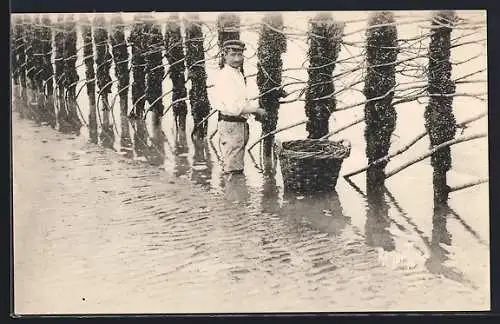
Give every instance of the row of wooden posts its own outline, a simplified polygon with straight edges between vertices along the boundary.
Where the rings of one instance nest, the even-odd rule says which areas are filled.
[[[82,123],[78,115],[77,95],[86,86],[90,107],[88,119],[91,141],[98,142],[97,123],[100,118],[102,132],[101,141],[112,140],[114,136],[111,110],[118,96],[122,118],[143,120],[148,112],[152,112],[154,124],[159,125],[162,116],[172,108],[177,128],[185,129],[189,100],[191,114],[195,125],[193,136],[197,138],[207,138],[207,121],[215,110],[211,108],[207,93],[206,54],[202,24],[197,14],[188,14],[183,22],[176,13],[170,15],[164,31],[152,14],[139,14],[135,16],[129,39],[125,38],[125,25],[120,14],[113,15],[109,24],[102,15],[96,15],[92,22],[84,15],[79,22],[83,46],[83,61],[85,65],[85,80],[80,80],[77,71],[77,22],[72,14],[58,16],[54,23],[48,15],[27,15],[15,17],[12,26],[12,72],[16,96],[27,108],[27,112],[32,118],[55,125],[55,113],[61,131],[79,131]],[[346,178],[365,171],[370,183],[381,187],[385,179],[399,171],[385,172],[386,165],[393,155],[402,153],[425,136],[429,136],[432,148],[429,153],[434,171],[435,201],[446,202],[450,190],[445,176],[451,167],[450,145],[472,139],[487,136],[483,134],[455,139],[457,124],[451,107],[456,84],[451,79],[450,36],[456,17],[454,11],[442,11],[431,18],[433,26],[428,54],[428,84],[425,88],[429,95],[429,102],[425,110],[425,132],[398,152],[389,154],[390,140],[396,125],[397,115],[393,98],[396,84],[396,61],[399,51],[397,29],[393,12],[375,12],[368,22],[366,46],[366,66],[364,93],[366,99],[364,116],[341,128],[329,133],[331,113],[347,108],[337,107],[333,75],[344,35],[344,24],[334,20],[330,13],[320,13],[309,23],[308,80],[305,90],[305,109],[307,120],[289,127],[305,124],[309,139],[325,139],[351,126],[365,122],[366,155],[369,163],[366,167],[347,174]],[[280,100],[287,95],[282,84],[283,65],[281,55],[287,51],[287,40],[281,13],[270,13],[263,17],[257,49],[258,71],[256,80],[260,93],[258,98],[260,105],[269,112],[264,120],[256,119],[262,123],[262,137],[248,148],[263,140],[264,156],[272,154],[274,135],[281,130],[276,130]],[[219,50],[226,39],[240,39],[241,22],[238,15],[222,12],[217,21]],[[171,78],[172,90],[164,92],[161,83],[167,76]],[[118,92],[110,102],[111,85],[117,82]],[[165,108],[162,98],[170,94],[172,103]],[[464,125],[487,115],[483,113],[460,124]],[[117,80],[112,80],[110,73],[113,61]],[[131,93],[133,107],[128,106],[129,88]],[[188,93],[185,85],[189,79],[192,83]],[[224,67],[223,57],[220,56],[219,66]],[[162,58],[167,58],[168,64],[163,66]],[[184,22],[184,36],[180,24]],[[131,46],[131,58],[128,50]]]

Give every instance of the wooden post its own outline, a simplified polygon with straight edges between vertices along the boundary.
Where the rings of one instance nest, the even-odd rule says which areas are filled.
[[[428,84],[428,92],[431,94],[439,94],[448,95],[454,93],[456,87],[454,83],[451,79],[451,74],[452,64],[450,60],[450,50],[451,44],[450,35],[452,30],[451,26],[455,19],[455,13],[452,11],[441,11],[434,15],[432,23],[431,37],[429,49]],[[431,96],[427,107],[424,114],[425,120],[425,126],[429,135],[432,148],[433,147],[453,139],[456,133],[456,121],[452,109],[452,96]],[[451,169],[451,148],[448,146],[433,153],[431,157],[431,164],[433,167],[434,198],[435,204],[441,204],[446,202],[448,198],[448,189],[446,177],[447,171]]]
[[[76,69],[77,51],[76,49],[77,39],[76,25],[73,14],[66,15],[65,26],[64,59],[64,74],[65,72],[64,80],[66,91],[64,98],[68,108],[68,120],[71,126],[71,131],[79,135],[82,124],[78,116],[76,102],[76,87],[79,77]]]
[[[109,73],[112,59],[109,49],[108,42],[108,34],[105,17],[101,15],[96,15],[94,19],[94,26],[93,35],[96,52],[97,78],[97,83],[99,90],[98,99],[100,96],[102,107],[101,109],[102,113],[102,126],[100,137],[101,141],[105,147],[112,147],[114,143],[114,135],[113,126],[110,121],[110,108],[108,96],[111,91],[111,85],[112,81]],[[100,114],[99,109],[97,114]]]
[[[153,17],[148,17],[146,24],[147,45],[148,50],[146,53],[146,98],[150,106],[150,109],[153,114],[153,125],[161,128],[161,118],[163,114],[164,106],[162,100],[157,100],[162,94],[162,83],[165,70],[162,63],[163,54],[163,36],[161,32],[161,27]]]
[[[34,58],[33,39],[33,23],[31,15],[25,15],[24,18],[25,27],[24,32],[24,38],[26,46],[25,48],[26,56],[26,73],[28,81],[28,87],[27,85],[28,93],[28,107],[27,111],[28,117],[32,119],[37,120],[36,112],[34,109],[34,105],[36,102],[35,82],[34,78],[35,72]]]
[[[176,124],[176,127],[184,129],[187,112],[187,106],[185,100],[179,100],[187,97],[187,91],[185,85],[185,68],[183,42],[179,18],[177,14],[171,14],[166,24],[165,33],[165,39],[166,57],[170,65],[169,70],[169,75],[172,82],[172,102],[175,102],[172,107],[173,112]]]
[[[258,61],[257,66],[258,70],[257,77],[257,82],[260,92],[259,106],[267,111],[267,116],[263,119],[258,115],[256,115],[256,120],[260,121],[262,125],[262,135],[272,132],[276,129],[278,119],[279,99],[284,96],[284,90],[278,88],[282,82],[282,70],[283,64],[281,55],[286,52],[287,47],[286,38],[283,32],[283,19],[281,13],[271,13],[264,16],[262,22],[258,44],[257,53]],[[270,135],[264,139],[263,145],[265,150],[263,152],[266,157],[272,156],[272,149],[274,141],[274,135]]]
[[[83,42],[83,49],[84,61],[86,68],[85,74],[86,76],[86,86],[89,103],[89,138],[91,143],[98,144],[97,117],[95,88],[96,83],[94,78],[96,78],[94,66],[94,55],[92,35],[92,26],[87,16],[82,16],[81,27]]]
[[[42,77],[44,68],[43,65],[43,40],[42,29],[40,15],[36,14],[33,18],[33,38],[32,42],[33,54],[33,61],[34,73],[33,77],[36,102],[35,108],[39,123],[47,122],[48,121],[46,112],[45,111],[43,81]]]
[[[52,23],[48,14],[44,14],[42,18],[42,65],[43,71],[41,75],[42,83],[42,94],[45,100],[45,112],[47,115],[47,120],[53,129],[56,127],[56,117],[54,99],[54,70],[52,62],[53,49],[52,46],[53,37],[52,28]]]
[[[28,103],[27,93],[26,74],[26,68],[25,39],[25,35],[24,31],[25,27],[23,19],[20,16],[17,20],[15,27],[16,43],[17,60],[19,68],[20,99],[19,106],[19,110],[21,118],[24,118],[26,115],[26,111]]]
[[[127,42],[124,33],[124,23],[120,12],[113,15],[111,22],[112,27],[111,40],[112,50],[115,68],[115,73],[118,80],[118,93],[120,100],[120,115],[121,125],[120,144],[122,151],[130,151],[132,143],[130,135],[130,131],[128,117],[128,89],[130,81],[129,70],[129,55],[127,47]]]
[[[314,139],[318,139],[327,134],[329,130],[329,119],[336,106],[336,101],[334,97],[330,96],[334,91],[334,84],[332,79],[332,75],[340,49],[343,30],[343,25],[334,21],[330,13],[319,13],[311,22],[310,32],[308,37],[309,41],[309,49],[307,54],[309,58],[308,79],[305,97],[305,108],[308,121],[306,125],[306,129],[308,133],[308,138]],[[317,99],[325,96],[329,97],[322,99]]]
[[[146,86],[145,81],[145,71],[146,65],[145,58],[143,54],[145,52],[144,18],[142,14],[137,14],[134,18],[134,23],[128,40],[131,45],[132,53],[132,72],[133,76],[132,91],[132,102],[134,106],[130,116],[141,120],[144,114],[145,96],[145,90]]]
[[[69,114],[65,99],[64,100],[65,88],[65,63],[64,58],[65,34],[64,17],[61,13],[57,18],[55,38],[55,78],[57,102],[57,119],[60,131],[65,133],[70,131],[70,126],[68,119]]]
[[[370,17],[367,33],[366,53],[367,65],[365,80],[364,93],[368,101],[364,110],[366,128],[364,132],[366,143],[366,154],[369,164],[388,154],[391,137],[396,125],[397,114],[395,108],[391,105],[394,94],[393,89],[396,83],[395,70],[395,62],[398,54],[397,31],[394,21],[394,15],[390,12],[379,12]],[[384,170],[387,162],[370,165],[367,171],[367,181],[373,183],[374,186],[383,186],[385,178]],[[371,100],[380,96],[384,98],[377,100]]]
[[[210,113],[210,105],[208,97],[206,80],[207,76],[205,66],[205,55],[203,43],[204,38],[200,20],[198,14],[190,14],[185,22],[186,38],[186,63],[189,68],[187,80],[191,80],[191,88],[189,92],[189,99],[194,123],[197,127],[193,134],[195,138],[205,138],[207,134],[208,121],[203,122],[201,125],[197,125]]]
[[[223,43],[228,40],[240,40],[240,18],[238,15],[231,13],[222,13],[217,17],[218,41],[218,45],[220,50],[219,63],[219,68],[222,69],[225,65],[223,53]],[[243,73],[243,67],[242,70]]]
[[[19,21],[18,17],[14,17],[11,21],[10,36],[10,64],[11,80],[11,84],[13,84],[13,90],[12,105],[14,109],[18,101],[19,73],[19,66],[16,48],[16,28]]]
[[[20,107],[20,70],[20,64],[18,54],[19,52],[17,47],[19,42],[18,39],[18,34],[20,22],[20,18],[16,16],[11,20],[11,24],[10,37],[11,37],[10,48],[11,61],[10,62],[11,70],[11,74],[13,86],[13,94],[11,103],[14,110],[19,111]]]

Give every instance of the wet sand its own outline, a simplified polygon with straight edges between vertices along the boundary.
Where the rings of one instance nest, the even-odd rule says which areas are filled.
[[[171,109],[162,119],[163,139],[154,148],[160,155],[146,160],[137,154],[138,140],[133,148],[125,148],[119,136],[127,129],[133,138],[136,129],[120,118],[119,102],[114,105],[115,139],[111,149],[87,143],[89,130],[83,126],[80,136],[66,135],[13,114],[15,287],[15,309],[17,313],[123,313],[315,311],[320,312],[365,311],[488,310],[490,306],[488,188],[487,184],[452,193],[449,204],[452,209],[440,214],[433,212],[432,167],[427,159],[403,171],[386,181],[387,190],[375,205],[366,198],[365,173],[352,178],[359,192],[340,177],[336,194],[320,197],[284,196],[279,166],[261,171],[258,145],[252,152],[256,163],[246,154],[246,176],[226,184],[221,178],[215,149],[209,145],[198,149],[189,138],[193,118],[187,113],[187,137],[175,132]],[[448,179],[451,186],[488,176],[488,140],[483,139],[454,146],[452,150],[453,166]],[[313,12],[284,16],[287,31],[298,35],[289,39],[283,59],[284,67],[283,82],[307,79],[307,69],[298,69],[307,59],[307,19]],[[397,107],[398,121],[391,145],[391,151],[403,146],[424,128],[425,101],[406,103]],[[452,61],[468,63],[453,65],[453,77],[458,78],[483,68],[477,79],[486,78],[485,43],[472,43],[467,46],[453,48]],[[352,142],[352,154],[342,165],[341,176],[366,164],[364,127],[362,123],[338,135]],[[259,14],[244,15],[242,37],[248,45],[245,73],[256,74],[258,29],[248,27],[260,21]],[[336,89],[347,87],[337,98],[339,107],[363,102],[362,83],[350,89],[348,85],[364,76],[361,69],[334,80]],[[360,54],[363,47],[365,20],[346,25],[347,41],[354,45],[342,47],[339,61]],[[452,102],[457,122],[487,110],[487,102],[459,96]],[[278,129],[306,118],[303,100],[280,106]],[[345,125],[364,114],[362,107],[336,112],[330,119],[330,131]],[[386,169],[390,170],[429,149],[429,140],[424,139],[404,154],[393,159]],[[400,39],[411,39],[427,31],[416,23],[398,26]],[[210,13],[204,31],[206,49],[217,36],[213,24],[218,13]],[[277,140],[306,138],[304,125],[277,134]],[[458,93],[479,93],[487,90],[484,82],[458,85]],[[336,65],[336,73],[341,73],[364,63],[362,54],[355,60]],[[88,122],[89,102],[83,90],[78,98],[81,117]],[[369,13],[335,12],[335,18],[348,20],[366,18]],[[471,124],[464,134],[487,131],[487,118]],[[218,69],[217,59],[209,59],[206,64],[209,85]],[[426,52],[426,39],[415,49],[406,48],[400,58]],[[260,136],[260,124],[250,120],[250,144]],[[79,54],[77,62],[80,81],[85,80],[85,67]],[[422,77],[404,77],[398,74],[398,82],[425,81]],[[255,77],[249,77],[249,92],[258,95]],[[461,12],[460,16],[480,18],[486,14]],[[413,63],[427,66],[427,58],[423,55]],[[416,12],[406,12],[401,19],[415,19]],[[162,85],[165,92],[172,87],[168,76]],[[209,122],[209,135],[216,127],[215,116]],[[217,54],[217,46],[211,46],[206,58]],[[452,36],[457,38],[469,31],[457,29]],[[143,144],[152,145],[151,128]],[[171,103],[171,96],[164,96],[165,108]],[[292,92],[304,86],[300,84],[285,90]],[[472,35],[461,40],[475,40],[479,35]],[[109,75],[115,75],[114,64]],[[83,39],[78,35],[78,48]],[[112,98],[117,90],[114,84]]]
[[[14,179],[15,313],[142,313],[217,312],[313,312],[427,310],[485,310],[489,308],[489,280],[481,277],[488,269],[478,268],[488,255],[488,246],[480,244],[452,218],[447,218],[452,230],[453,244],[446,244],[446,222],[434,222],[429,231],[417,232],[419,220],[403,215],[369,213],[361,215],[351,214],[338,196],[309,198],[295,197],[280,202],[276,181],[262,179],[264,185],[259,191],[240,178],[218,189],[204,187],[200,177],[177,177],[163,169],[121,156],[116,152],[86,142],[84,138],[61,134],[47,126],[36,126],[32,121],[21,120],[14,114],[13,127]]]

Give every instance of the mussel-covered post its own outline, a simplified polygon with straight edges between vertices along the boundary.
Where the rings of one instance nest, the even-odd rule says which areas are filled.
[[[34,63],[33,36],[33,32],[32,17],[29,15],[24,15],[24,22],[25,26],[24,31],[24,38],[26,46],[26,74],[28,81],[28,106],[27,104],[28,110],[27,110],[29,118],[35,118],[35,112],[33,109],[33,105],[36,99],[35,92],[35,83],[34,79],[35,69]]]
[[[76,23],[72,14],[71,14],[66,17],[65,26],[64,60],[64,83],[66,88],[66,92],[64,97],[67,104],[69,114],[68,118],[72,128],[71,130],[77,133],[80,133],[81,122],[78,116],[77,110],[76,93],[76,88],[79,78],[76,67],[77,53],[77,38]]]
[[[238,15],[231,13],[221,13],[217,19],[218,39],[218,43],[220,51],[219,62],[219,67],[222,69],[225,65],[223,53],[223,45],[225,41],[230,40],[240,40],[240,25],[241,23],[240,18]]]
[[[95,83],[94,55],[92,33],[92,26],[87,16],[83,16],[81,22],[81,28],[83,43],[83,59],[85,66],[86,88],[89,101],[89,137],[91,142],[95,144],[98,143],[97,120],[96,100],[95,91]]]
[[[13,20],[12,22],[11,20],[10,39],[10,66],[11,78],[12,78],[11,82],[13,82],[16,88],[19,84],[18,65],[16,52],[15,51],[15,26],[17,22],[17,21]]]
[[[306,127],[309,139],[317,139],[327,134],[329,129],[329,119],[336,106],[336,100],[334,96],[334,83],[332,77],[336,61],[340,51],[341,43],[343,32],[343,24],[335,22],[330,13],[319,13],[311,22],[310,31],[308,36],[309,40],[309,45],[308,56],[309,60],[308,75],[308,82],[305,97],[305,109],[308,120]]]
[[[13,107],[18,110],[21,108],[20,95],[20,74],[21,66],[19,46],[20,42],[19,41],[21,21],[19,17],[15,16],[12,21],[11,32],[11,70],[13,82],[13,86],[15,103],[14,104],[18,107]]]
[[[129,70],[129,55],[124,32],[125,25],[122,17],[120,13],[118,13],[112,16],[111,23],[112,26],[111,39],[112,50],[115,68],[115,73],[118,80],[118,93],[120,100],[121,139],[121,147],[130,147],[131,143],[128,120],[128,90],[130,81]]]
[[[257,66],[258,70],[257,77],[257,83],[260,93],[259,106],[267,111],[267,115],[263,120],[259,115],[255,118],[262,123],[262,135],[275,131],[278,118],[279,100],[284,94],[283,89],[280,88],[282,81],[282,68],[283,64],[281,54],[285,53],[287,48],[286,37],[283,32],[283,21],[282,14],[268,14],[263,18],[257,50],[258,61]],[[272,155],[272,146],[274,142],[274,136],[272,135],[265,138],[263,143],[264,147],[263,154],[268,157]]]
[[[39,15],[35,15],[33,21],[33,38],[32,42],[33,56],[33,62],[34,72],[33,76],[36,102],[36,115],[39,122],[47,121],[46,119],[46,115],[44,111],[45,105],[44,106],[43,83],[42,75],[43,73],[43,68],[42,29],[40,17]]]
[[[453,139],[456,133],[456,122],[452,108],[452,95],[455,91],[456,86],[451,79],[452,64],[450,60],[451,44],[450,36],[452,31],[452,27],[456,18],[454,11],[443,11],[435,14],[433,18],[429,51],[428,80],[428,91],[430,95],[429,101],[424,113],[425,121],[425,126],[429,134],[431,146],[435,146]],[[450,147],[449,146],[435,152],[431,157],[431,164],[433,168],[434,200],[436,204],[441,204],[446,202],[448,198],[448,190],[446,174],[451,168],[452,163]]]
[[[110,108],[108,95],[111,91],[111,87],[112,81],[110,75],[110,70],[112,58],[109,50],[108,41],[108,34],[105,17],[97,15],[94,20],[94,42],[96,51],[96,55],[95,59],[97,67],[97,84],[99,89],[98,94],[98,98],[100,97],[102,105],[102,124],[101,141],[107,146],[109,146],[111,142],[114,142],[114,135],[113,128],[110,122]]]
[[[165,55],[169,64],[169,75],[172,82],[172,109],[177,127],[181,128],[185,126],[185,121],[187,113],[187,105],[185,99],[187,96],[187,91],[185,85],[185,57],[184,53],[180,22],[179,18],[177,14],[171,14],[166,22],[165,35],[165,46],[166,50]]]
[[[373,14],[370,18],[366,35],[367,40],[366,47],[366,57],[367,67],[365,78],[364,94],[368,100],[364,110],[366,127],[364,133],[366,144],[366,154],[369,164],[386,155],[390,149],[391,137],[396,125],[397,113],[392,103],[396,81],[395,75],[396,59],[399,51],[397,37],[397,32],[393,12],[381,12]],[[376,186],[383,185],[385,177],[384,171],[387,161],[370,167],[367,171],[367,183]]]
[[[148,50],[146,53],[146,98],[150,106],[149,108],[152,112],[153,116],[152,120],[154,125],[157,126],[161,125],[161,118],[163,114],[164,106],[162,100],[160,98],[162,94],[162,83],[165,70],[162,63],[164,42],[160,24],[151,16],[146,23],[147,36],[148,42]]]
[[[42,62],[43,70],[41,75],[42,83],[42,94],[45,94],[45,112],[47,116],[49,124],[54,128],[56,125],[56,121],[54,99],[54,70],[52,62],[52,56],[53,52],[52,43],[53,39],[52,24],[51,20],[48,14],[44,14],[42,18]]]
[[[197,14],[188,15],[185,26],[186,30],[186,63],[188,67],[188,80],[191,80],[191,88],[189,92],[189,98],[194,125],[198,125],[209,113],[210,109],[210,105],[208,97],[206,81],[207,77],[205,66],[204,38],[202,28],[202,24]],[[195,130],[194,136],[199,139],[206,137],[208,122],[206,121]]]
[[[54,60],[55,70],[55,79],[57,102],[57,118],[59,125],[59,129],[64,132],[69,129],[68,114],[66,104],[64,98],[65,67],[64,62],[65,31],[64,20],[64,16],[60,14],[57,18],[55,37],[55,56]]]
[[[144,156],[147,152],[147,134],[146,125],[144,119],[145,93],[146,85],[145,81],[146,73],[146,63],[144,55],[146,50],[146,46],[144,18],[144,14],[136,14],[134,17],[134,21],[128,41],[131,47],[132,61],[132,73],[133,77],[132,88],[132,101],[133,105],[132,110],[129,116],[134,120],[134,145],[137,156]]]
[[[132,100],[133,106],[132,117],[137,117],[137,119],[141,119],[144,113],[145,97],[145,73],[146,63],[144,55],[145,49],[145,41],[143,15],[138,14],[134,17],[134,21],[128,41],[131,46],[132,62],[132,73],[133,77],[132,90]]]

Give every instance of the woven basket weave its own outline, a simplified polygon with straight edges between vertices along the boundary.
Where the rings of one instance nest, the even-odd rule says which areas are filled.
[[[350,155],[351,147],[350,142],[345,140],[337,141],[314,139],[305,139],[282,142],[276,142],[277,150],[279,156],[284,185],[285,190],[298,192],[325,191],[335,190],[335,188],[343,160]]]

